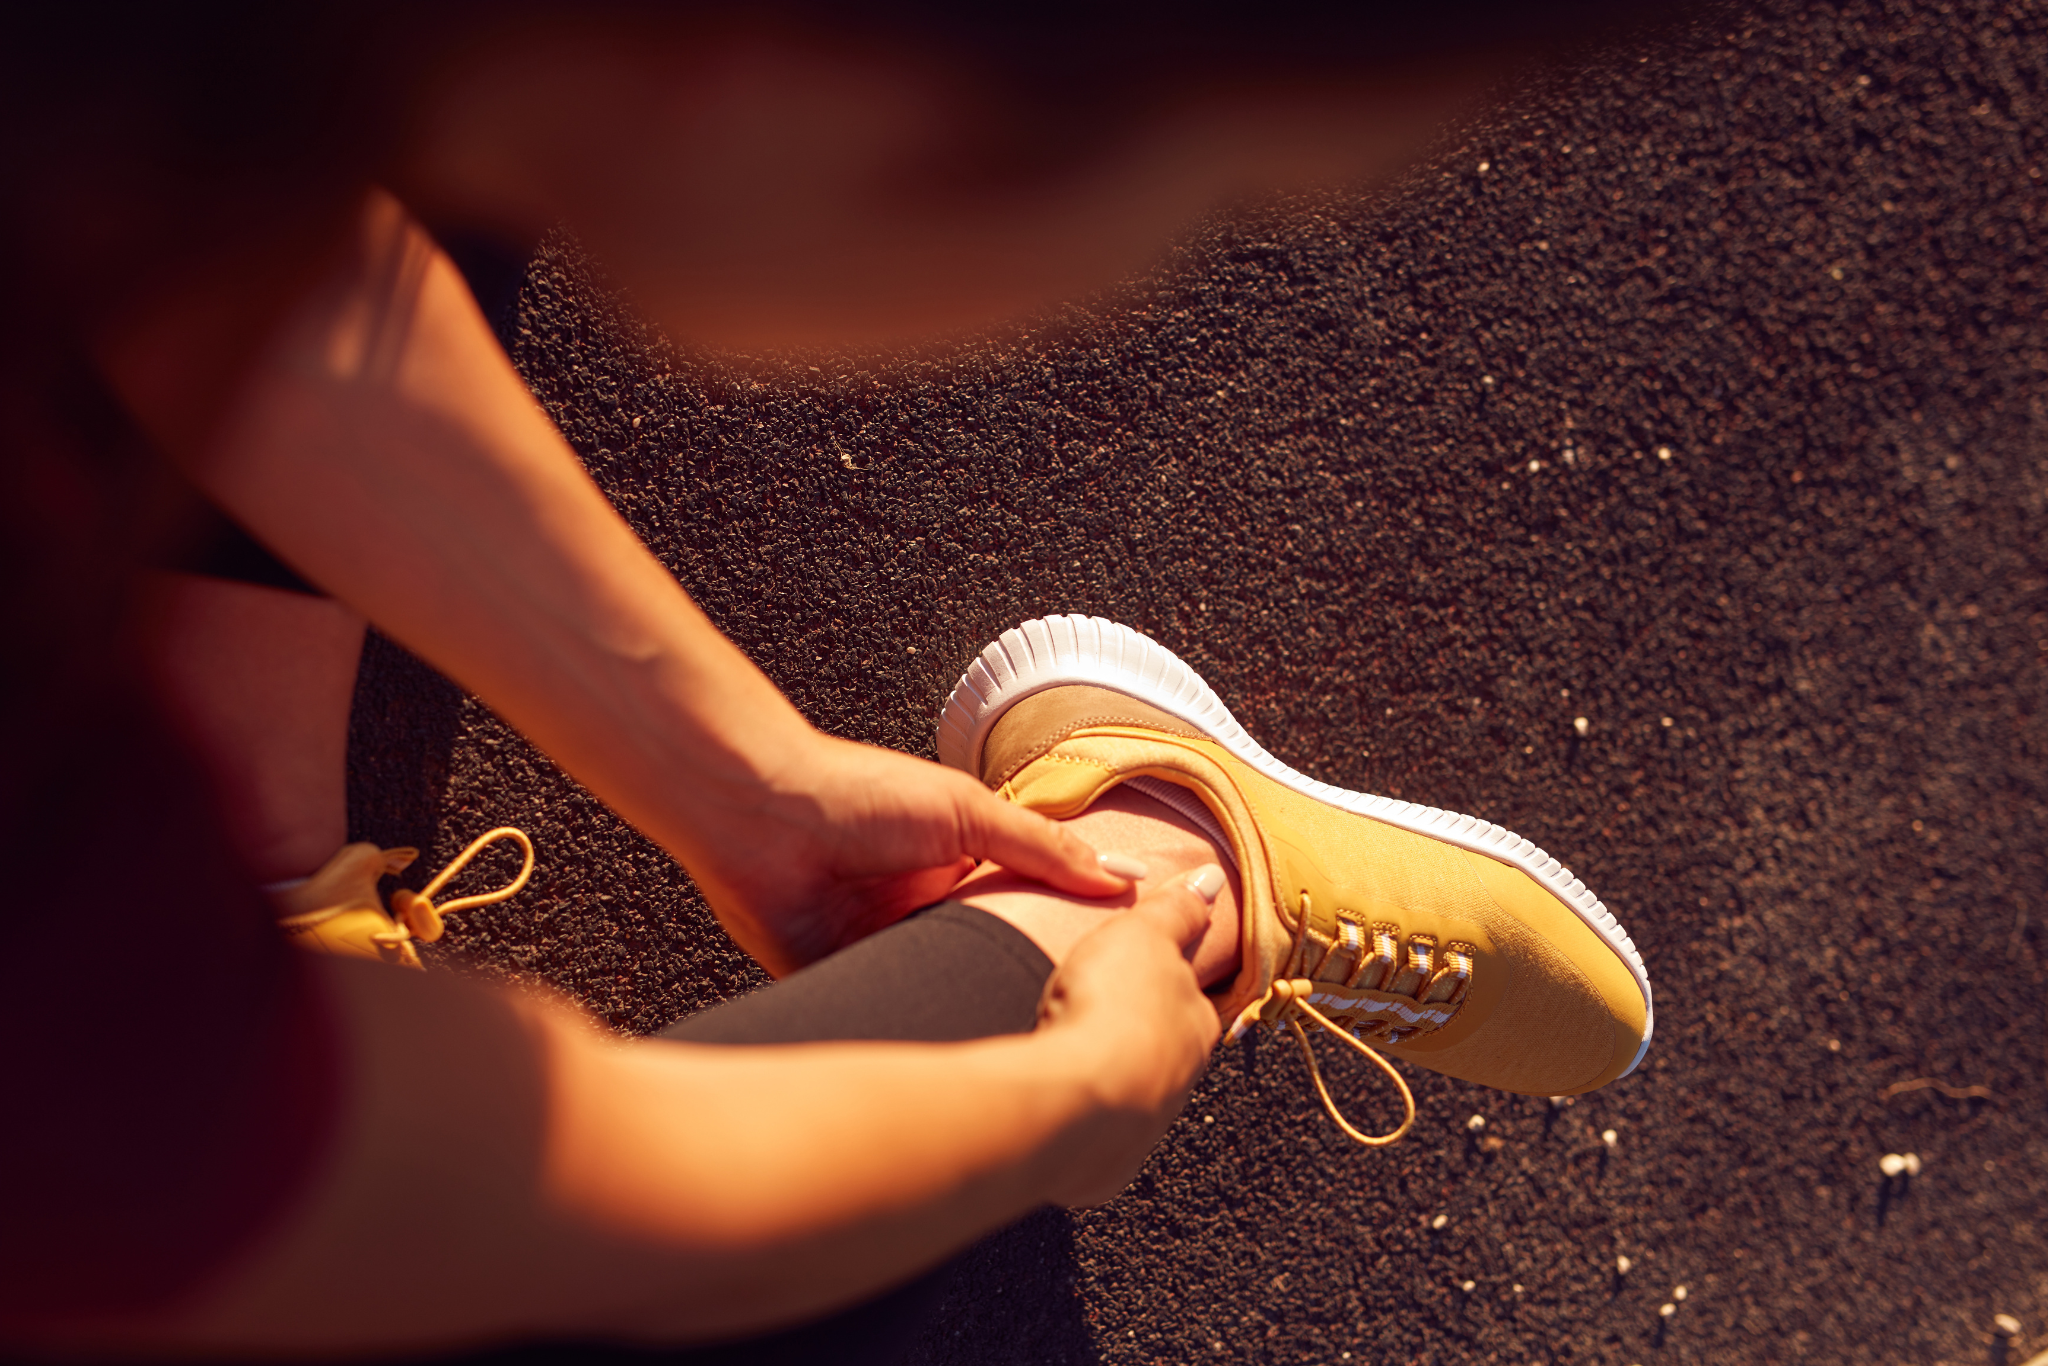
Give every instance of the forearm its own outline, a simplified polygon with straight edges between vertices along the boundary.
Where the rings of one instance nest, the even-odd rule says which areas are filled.
[[[296,568],[479,696],[600,799],[676,857],[693,875],[726,929],[756,959],[778,974],[820,957],[935,899],[976,859],[987,858],[1080,896],[1117,895],[1129,886],[1053,822],[997,800],[974,779],[919,759],[822,735],[712,626],[596,488],[501,351],[452,265],[389,198],[376,197],[359,217],[355,249],[334,256],[259,345],[237,346],[231,397],[194,405],[177,400],[227,363],[207,340],[204,304],[167,305],[102,345],[102,363],[135,412],[203,489]],[[239,281],[227,261],[191,297],[235,296]]]
[[[243,1271],[184,1319],[123,1331],[127,1346],[232,1353],[398,1353],[448,1349],[509,1337],[619,1337],[675,1342],[746,1333],[829,1311],[906,1280],[982,1234],[1145,1150],[1160,1122],[1100,1090],[1097,1044],[1112,1045],[1119,1031],[1062,1030],[954,1046],[881,1044],[731,1049],[607,1039],[554,1007],[514,1004],[473,987],[357,964],[322,962],[355,1078],[347,1123],[316,1189]]]
[[[763,797],[763,785],[812,732],[765,677],[710,624],[595,487],[496,345],[452,265],[386,200],[367,214],[358,255],[298,307],[253,365],[214,440],[184,458],[194,480],[296,567],[473,691],[628,819],[686,860],[719,810]]]
[[[584,1126],[579,1137],[558,1129],[551,1189],[563,1206],[598,1226],[642,1242],[689,1249],[687,1287],[656,1272],[630,1325],[650,1337],[713,1326],[722,1331],[779,1323],[857,1301],[903,1280],[1042,1203],[1068,1198],[1108,1153],[1142,1151],[1151,1142],[1150,1116],[1109,1104],[1089,1083],[1099,1073],[1080,1030],[946,1045],[844,1044],[737,1050],[653,1045],[621,1051],[584,1074],[593,1089],[558,1112]],[[616,1288],[631,1274],[623,1267],[609,1279]]]

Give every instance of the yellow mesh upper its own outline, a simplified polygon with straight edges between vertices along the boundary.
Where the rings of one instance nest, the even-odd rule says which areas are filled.
[[[1264,777],[1212,741],[1171,735],[1143,726],[1102,725],[1078,727],[1021,769],[999,790],[1010,799],[1055,818],[1079,814],[1110,788],[1140,773],[1180,784],[1199,796],[1231,834],[1245,892],[1242,972],[1216,995],[1224,1019],[1271,1000],[1274,979],[1307,976],[1340,936],[1339,916],[1367,927],[1383,922],[1398,926],[1402,942],[1424,935],[1437,946],[1470,945],[1474,962],[1468,993],[1447,1025],[1382,1047],[1434,1070],[1505,1090],[1534,1094],[1568,1094],[1596,1088],[1620,1073],[1635,1055],[1646,1019],[1646,1004],[1622,957],[1573,911],[1525,873],[1498,860],[1317,801]],[[1346,958],[1331,960],[1340,977]]]

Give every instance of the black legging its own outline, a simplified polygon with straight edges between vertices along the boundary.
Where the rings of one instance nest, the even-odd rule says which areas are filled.
[[[921,912],[767,988],[686,1018],[663,1031],[661,1037],[702,1043],[769,1044],[834,1040],[959,1041],[1032,1030],[1041,993],[1054,965],[1025,935],[993,915],[950,901]],[[801,1327],[710,1348],[664,1350],[567,1345],[514,1348],[466,1359],[477,1366],[548,1366],[606,1358],[676,1366],[811,1365],[881,1366],[901,1360],[935,1310],[953,1274],[951,1263],[867,1303]]]

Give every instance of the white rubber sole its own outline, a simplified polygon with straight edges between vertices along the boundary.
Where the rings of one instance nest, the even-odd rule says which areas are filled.
[[[1593,893],[1564,866],[1528,840],[1476,817],[1338,788],[1303,775],[1278,761],[1247,734],[1203,680],[1163,645],[1129,628],[1098,617],[1069,614],[1028,621],[986,647],[957,682],[936,728],[939,758],[949,766],[978,775],[983,743],[998,719],[1012,706],[1035,693],[1062,685],[1087,684],[1127,694],[1187,722],[1264,776],[1299,793],[1335,807],[1493,858],[1528,875],[1581,919],[1623,960],[1642,992],[1647,1015],[1642,1046],[1621,1077],[1633,1072],[1647,1052],[1655,1019],[1647,970],[1629,935]]]

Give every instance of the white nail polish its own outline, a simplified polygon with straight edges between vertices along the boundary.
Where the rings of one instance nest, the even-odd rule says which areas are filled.
[[[1205,866],[1189,877],[1186,885],[1189,890],[1202,898],[1205,903],[1213,903],[1226,884],[1225,875],[1220,867],[1212,864]]]
[[[1141,881],[1149,875],[1149,868],[1145,863],[1129,856],[1113,853],[1101,853],[1097,856],[1099,865],[1106,873],[1132,881]]]

